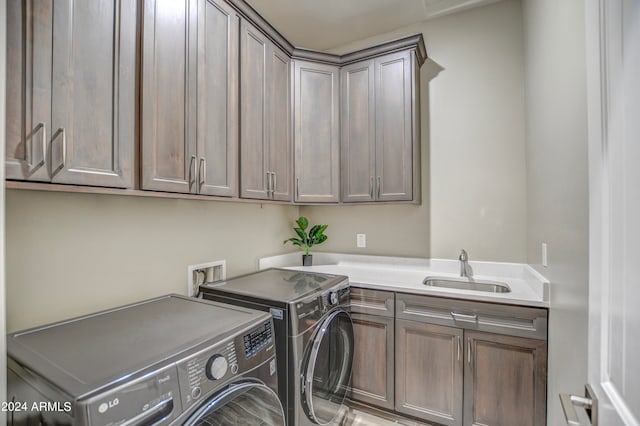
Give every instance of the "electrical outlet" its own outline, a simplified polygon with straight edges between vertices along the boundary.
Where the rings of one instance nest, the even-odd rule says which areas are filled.
[[[544,243],[544,241],[541,245],[541,262],[543,267],[548,267],[548,260],[547,243]]]
[[[222,280],[226,278],[226,260],[220,260],[201,264],[188,266],[187,277],[187,296],[192,297],[196,296],[199,291],[199,285],[207,283]]]
[[[365,248],[366,246],[366,234],[356,234],[356,239],[357,247],[360,248]]]

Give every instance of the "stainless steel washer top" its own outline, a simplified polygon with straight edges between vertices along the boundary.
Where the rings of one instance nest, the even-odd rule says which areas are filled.
[[[123,378],[163,361],[170,362],[172,358],[178,358],[188,350],[206,342],[222,340],[243,328],[250,322],[270,319],[268,315],[249,309],[182,297],[174,294],[163,297],[8,335],[7,346],[9,356],[40,375],[46,377],[71,396],[78,398],[89,392],[94,392]]]

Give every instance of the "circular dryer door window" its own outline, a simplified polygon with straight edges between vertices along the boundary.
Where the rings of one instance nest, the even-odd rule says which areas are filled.
[[[307,347],[303,364],[302,404],[309,419],[315,423],[322,425],[330,423],[337,415],[347,393],[351,375],[354,342],[353,325],[349,314],[343,310],[339,309],[328,314],[320,323]]]

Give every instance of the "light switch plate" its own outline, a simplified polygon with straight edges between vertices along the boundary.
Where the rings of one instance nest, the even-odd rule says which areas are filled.
[[[365,248],[366,246],[366,234],[356,234],[357,246],[359,248]]]
[[[541,245],[541,262],[543,267],[548,267],[548,260],[547,245],[548,244],[543,242]]]

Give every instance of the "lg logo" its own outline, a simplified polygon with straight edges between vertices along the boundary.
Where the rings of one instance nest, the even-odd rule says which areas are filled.
[[[99,405],[98,410],[100,414],[104,414],[107,410],[116,406],[119,404],[119,400],[120,399],[116,398],[112,400]]]

